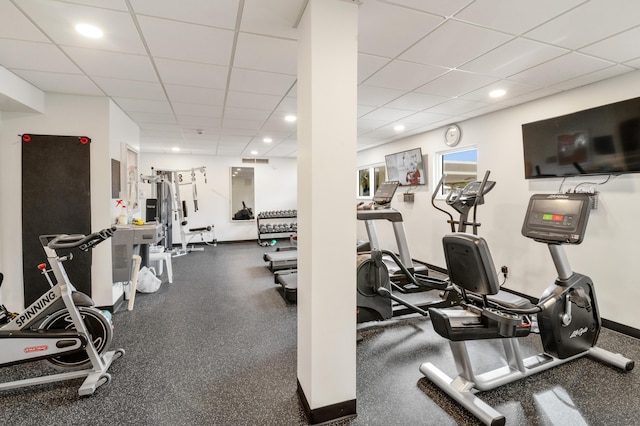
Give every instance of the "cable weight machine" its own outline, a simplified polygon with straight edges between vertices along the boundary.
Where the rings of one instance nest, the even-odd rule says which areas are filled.
[[[202,251],[204,248],[197,248],[189,245],[195,238],[199,237],[200,241],[208,245],[216,245],[214,225],[187,229],[188,223],[186,219],[188,214],[186,201],[182,199],[180,191],[181,186],[191,185],[193,200],[194,212],[199,211],[196,178],[196,171],[203,174],[205,184],[207,183],[206,166],[196,168],[177,170],[166,170],[152,168],[151,176],[141,176],[141,181],[152,184],[152,198],[156,198],[155,213],[155,220],[162,224],[164,235],[163,245],[167,251],[173,251],[175,256],[181,256],[193,251]],[[174,219],[180,228],[181,248],[173,250],[173,223]],[[147,219],[150,219],[149,206],[147,204]],[[191,176],[189,181],[184,180],[185,175]],[[210,238],[205,238],[205,234],[209,234]]]

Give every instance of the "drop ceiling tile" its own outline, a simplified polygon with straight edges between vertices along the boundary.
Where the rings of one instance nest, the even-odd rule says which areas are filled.
[[[289,40],[252,34],[240,33],[238,37],[233,67],[235,67],[293,75],[297,75],[297,43],[293,40]]]
[[[370,55],[359,53],[358,56],[357,75],[358,73],[358,84],[361,83],[383,67],[390,62],[390,59],[378,56]]]
[[[419,112],[406,117],[402,119],[403,123],[406,123],[420,125],[426,125],[432,123],[441,121],[450,116],[447,115],[428,112]]]
[[[64,0],[68,3],[72,3],[81,5],[86,6],[91,6],[122,11],[126,12],[128,9],[127,5],[124,0]]]
[[[475,101],[470,101],[462,99],[453,99],[443,103],[430,108],[425,112],[449,115],[463,115],[468,112],[486,105],[487,104]]]
[[[570,79],[606,68],[614,64],[578,53],[573,52],[534,67],[510,77],[511,80],[525,82],[532,84],[537,84],[543,86],[551,86]]]
[[[138,122],[147,123],[172,124],[176,124],[176,119],[172,113],[162,113],[140,112],[129,112],[128,115],[134,120]]]
[[[360,118],[365,115],[377,108],[372,106],[358,105],[357,108],[357,117]]]
[[[243,69],[233,68],[231,74],[229,85],[229,90],[240,91],[260,94],[275,95],[280,95],[284,96],[294,83],[296,79],[295,76]]]
[[[177,115],[177,122],[182,126],[187,126],[190,128],[214,129],[218,129],[222,127],[221,119],[217,117],[196,116],[184,115]]]
[[[261,131],[266,132],[291,133],[295,133],[296,129],[296,124],[294,123],[287,122],[280,116],[274,116],[272,115],[264,124],[261,129]]]
[[[468,72],[454,70],[416,89],[416,92],[429,94],[438,96],[451,97],[456,97],[463,94],[488,85],[496,81],[496,78]]]
[[[54,73],[40,71],[20,70],[10,70],[14,73],[43,91],[54,93],[63,93],[79,95],[104,96],[104,93],[87,77],[83,75],[72,74]]]
[[[147,0],[130,0],[134,12],[137,14],[147,15],[179,21],[193,23],[215,27],[229,29],[234,29],[237,19],[239,0],[191,0],[169,1]]]
[[[294,143],[292,144],[281,144],[274,147],[271,150],[267,151],[267,155],[275,157],[284,157],[295,156],[297,148],[296,144]]]
[[[634,60],[625,62],[624,66],[625,65],[632,67],[636,69],[640,69],[640,58]]]
[[[10,2],[6,1],[0,3],[0,38],[5,38],[17,40],[21,40],[39,42],[50,42],[35,25],[30,21]]]
[[[471,60],[507,42],[514,37],[503,33],[459,22],[449,20],[400,56],[398,58],[419,63],[454,68],[458,67]]]
[[[270,114],[270,111],[261,109],[253,109],[243,108],[227,107],[224,111],[224,115],[225,119],[244,119],[263,122],[267,119]]]
[[[221,138],[225,137],[234,136],[243,136],[247,137],[252,138],[256,135],[256,131],[254,129],[244,128],[238,128],[226,126],[220,129]]]
[[[42,71],[58,73],[81,74],[81,72],[54,44],[14,40],[0,39],[0,63],[3,67],[27,70]]]
[[[219,106],[224,105],[224,91],[219,89],[209,89],[198,87],[184,86],[180,85],[166,84],[165,88],[170,101],[173,103],[197,104]]]
[[[617,0],[613,2],[605,0],[591,0],[582,4],[574,9],[526,33],[526,37],[571,49],[578,49],[585,46],[638,25],[638,16],[640,16],[640,3],[636,0]]]
[[[378,107],[383,105],[405,94],[405,91],[399,90],[376,87],[364,85],[360,85],[357,92],[358,105],[364,105]]]
[[[172,102],[174,112],[178,115],[209,117],[222,117],[223,107],[220,105],[214,105],[192,104],[177,102]]]
[[[357,127],[358,135],[364,134],[384,126],[390,124],[385,120],[376,120],[364,118],[360,118],[357,123]]]
[[[151,53],[154,57],[229,66],[234,35],[234,31],[184,23],[170,20],[140,16],[138,20],[148,46]]]
[[[553,84],[552,87],[562,90],[568,90],[577,87],[579,87],[599,81],[617,76],[634,70],[633,68],[622,65],[615,65],[610,67],[606,68],[562,82],[557,84]]]
[[[275,111],[279,113],[283,116],[291,114],[296,114],[297,110],[297,99],[292,97],[284,97],[278,105]]]
[[[507,100],[538,89],[540,87],[509,80],[499,80],[487,86],[460,96],[461,99],[492,103],[503,103]],[[491,98],[489,95],[490,91],[501,89],[506,91],[506,93],[503,97],[497,98]]]
[[[391,122],[396,121],[411,114],[413,112],[401,109],[383,108],[378,108],[362,117],[365,119],[372,120],[379,120],[387,122]]]
[[[19,6],[26,11],[33,20],[37,22],[42,31],[56,44],[138,54],[145,54],[146,52],[135,25],[130,15],[124,12],[106,9],[101,7],[94,7],[57,1],[29,0],[20,0]],[[74,27],[78,22],[89,22],[100,27],[104,33],[104,37],[97,39],[87,38],[77,33]]]
[[[146,56],[121,53],[74,47],[67,46],[62,48],[65,52],[84,72],[90,76],[94,76],[125,79],[157,82],[158,80],[154,69],[149,58]]]
[[[519,35],[558,15],[567,11],[584,2],[584,0],[565,0],[560,2],[556,0],[538,0],[534,2],[526,2],[507,0],[493,0],[488,8],[486,3],[476,1],[454,16],[461,20],[513,34]]]
[[[181,131],[179,127],[175,124],[152,123],[148,123],[140,127],[141,135],[147,137],[177,137],[181,136]]]
[[[449,71],[445,68],[432,66],[403,61],[395,60],[388,64],[365,81],[366,85],[407,91],[415,89],[434,79]]]
[[[94,80],[103,91],[110,97],[124,97],[164,101],[166,98],[164,91],[159,83],[151,82],[134,81],[128,80],[107,78],[103,77],[95,77]]]
[[[239,145],[243,146],[251,142],[252,136],[228,135],[222,135],[219,142],[219,146],[224,147],[236,147]]]
[[[448,100],[448,97],[434,95],[415,92],[410,92],[384,105],[386,107],[391,108],[411,110],[412,111],[420,111]]]
[[[437,0],[380,0],[387,3],[393,4],[427,12],[431,14],[436,14],[444,17],[452,15],[470,3],[473,3],[473,0],[449,0],[445,1]]]
[[[505,78],[531,67],[560,56],[569,52],[568,50],[552,46],[547,44],[521,38],[517,38],[459,67],[459,69],[498,77]]]
[[[272,110],[279,104],[282,99],[282,96],[252,93],[248,93],[235,91],[228,91],[226,106],[227,106],[244,108],[242,107]]]
[[[501,103],[508,106],[513,106],[518,105],[538,99],[542,98],[556,94],[561,91],[557,89],[547,88],[540,88],[527,93],[516,97],[510,98]]]
[[[225,66],[207,64],[174,60],[158,58],[155,58],[155,63],[162,82],[165,84],[172,84],[188,86],[195,86],[216,89],[226,89],[227,78],[229,71],[229,67]]]
[[[496,104],[485,105],[477,109],[471,110],[463,115],[468,118],[476,117],[487,114],[492,113],[504,109],[508,108],[508,106],[503,104],[495,103]]]
[[[308,0],[269,0],[268,2],[263,0],[245,0],[240,30],[245,32],[261,34],[292,39],[297,39],[298,30],[295,26],[305,4]]]
[[[394,58],[411,46],[443,22],[442,18],[413,10],[402,8],[389,4],[376,1],[367,1],[360,4],[358,14],[358,50],[361,52],[385,57]]]
[[[149,112],[167,114],[172,114],[173,112],[168,101],[160,101],[119,97],[114,97],[113,100],[124,112]]]
[[[596,56],[610,61],[622,63],[633,59],[640,58],[640,49],[638,49],[638,41],[640,38],[640,26],[639,26],[583,48],[579,50],[584,53]]]

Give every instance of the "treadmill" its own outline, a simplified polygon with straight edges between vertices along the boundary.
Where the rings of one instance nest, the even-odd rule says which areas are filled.
[[[410,255],[401,213],[397,210],[390,208],[390,204],[399,185],[399,181],[388,181],[381,184],[377,189],[373,198],[373,203],[366,205],[362,204],[358,205],[357,219],[365,221],[365,225],[369,239],[369,247],[380,248],[376,232],[374,221],[379,220],[386,220],[392,223],[401,261],[411,273],[419,272],[426,276],[428,272],[426,265],[415,265]],[[265,253],[264,260],[271,262],[270,268],[274,273],[274,283],[282,286],[284,299],[288,302],[293,304],[297,303],[297,256],[297,251],[288,251]],[[394,279],[406,278],[404,274],[392,259],[383,259],[389,270],[390,276]],[[411,286],[404,286],[405,292],[411,292]],[[413,291],[424,291],[424,288],[417,288]],[[295,264],[296,266],[286,267]]]
[[[402,214],[397,210],[389,207],[399,185],[399,181],[388,181],[381,184],[376,191],[374,195],[372,204],[358,206],[357,219],[364,221],[369,241],[369,245],[371,249],[381,249],[377,235],[375,221],[386,220],[392,224],[401,263],[412,273],[419,273],[424,275],[428,275],[428,269],[426,265],[420,264],[415,264],[410,254],[404,226]],[[402,281],[406,277],[398,265],[391,259],[385,256],[383,260],[389,271],[390,277],[397,281]]]

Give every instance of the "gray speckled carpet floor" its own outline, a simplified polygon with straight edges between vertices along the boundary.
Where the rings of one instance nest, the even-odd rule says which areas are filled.
[[[8,425],[307,425],[296,391],[296,307],[286,303],[261,257],[266,250],[254,243],[223,244],[173,259],[174,284],[168,284],[165,274],[161,290],[152,294],[137,294],[135,310],[129,312],[123,306],[113,316],[115,328],[114,347],[124,347],[127,355],[115,361],[110,370],[113,380],[90,397],[77,396],[78,380],[56,383],[0,393],[0,422]],[[455,370],[448,343],[434,332],[428,319],[420,317],[383,324],[369,324],[359,327],[363,339],[358,345],[357,418],[337,423],[341,425],[471,425],[479,423],[421,375],[418,369],[421,363],[430,361],[452,376]],[[589,359],[580,359],[550,371],[480,394],[484,401],[505,415],[509,425],[637,425],[640,418],[640,370],[624,373]],[[640,360],[640,346],[638,340],[604,329],[598,345]],[[500,345],[487,341],[470,343],[471,357],[481,365],[493,366],[501,357]],[[44,362],[0,368],[0,381],[50,371]],[[523,340],[523,350],[533,354],[540,349],[539,337],[533,335]]]

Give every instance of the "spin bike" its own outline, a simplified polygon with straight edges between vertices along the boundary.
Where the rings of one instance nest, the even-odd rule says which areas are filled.
[[[449,291],[450,286],[449,281],[431,277],[407,267],[403,260],[391,251],[373,247],[368,256],[361,254],[357,260],[357,322],[382,321],[395,317],[416,313],[425,316],[429,315],[427,308],[452,306],[460,300],[456,292]],[[461,232],[465,232],[469,225],[475,234],[480,224],[476,219],[477,206],[484,203],[484,195],[494,188],[496,182],[488,180],[491,171],[487,171],[482,181],[469,182],[462,190],[449,192],[445,202],[460,214],[459,219],[455,220],[449,212],[435,205],[435,198],[444,184],[446,175],[442,176],[432,195],[432,205],[438,210],[448,215],[452,232]],[[444,300],[414,304],[398,296],[393,292],[408,293],[431,290],[445,290]],[[405,283],[397,283],[397,274],[390,278],[388,266],[383,260],[383,256],[393,261],[398,268]],[[473,209],[473,220],[469,222],[469,214]],[[396,241],[400,241],[396,227]],[[402,236],[404,236],[404,228],[399,228]]]
[[[0,327],[0,367],[40,360],[45,360],[54,366],[69,371],[32,378],[0,383],[0,391],[85,377],[78,394],[82,396],[93,394],[98,387],[109,382],[112,378],[107,371],[113,361],[125,354],[124,350],[107,351],[112,341],[113,327],[109,318],[100,310],[94,307],[93,301],[86,295],[75,290],[67,275],[63,263],[73,258],[72,253],[60,257],[55,250],[62,249],[78,249],[86,251],[112,236],[116,228],[110,228],[88,235],[46,235],[39,237],[51,269],[47,271],[46,264],[37,265],[51,285],[50,289],[21,313],[7,315],[9,321]],[[50,271],[58,282],[54,285],[49,275]]]
[[[569,193],[569,194],[533,195],[530,200],[522,230],[524,236],[547,245],[558,274],[556,281],[547,288],[536,305],[532,305],[525,299],[518,305],[508,305],[490,297],[500,292],[500,285],[486,240],[474,235],[462,233],[449,234],[443,238],[443,245],[452,283],[460,290],[463,301],[458,308],[429,309],[434,330],[449,341],[458,375],[453,379],[429,362],[422,364],[419,369],[428,379],[486,425],[505,425],[506,418],[475,395],[479,392],[489,390],[560,365],[584,356],[588,356],[625,371],[633,370],[634,361],[596,346],[601,324],[593,282],[589,277],[572,271],[563,247],[564,244],[580,244],[584,237],[592,203],[588,193]],[[475,372],[466,346],[466,340],[500,339],[504,346],[505,366],[482,373]],[[544,352],[524,359],[521,353],[518,338],[526,336],[531,332],[534,313],[536,315]]]

